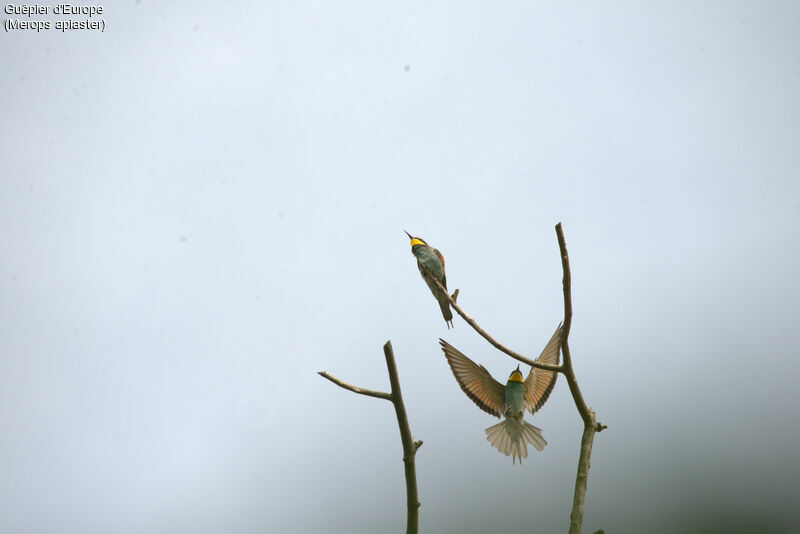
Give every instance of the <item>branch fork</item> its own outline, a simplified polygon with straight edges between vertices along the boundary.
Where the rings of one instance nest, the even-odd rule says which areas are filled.
[[[325,371],[319,372],[318,374],[341,387],[358,394],[390,401],[394,406],[401,436],[407,493],[407,534],[418,534],[418,510],[421,504],[418,499],[417,485],[415,467],[415,454],[422,444],[422,440],[413,440],[410,430],[403,400],[394,356],[391,342],[387,341],[383,348],[391,386],[391,393],[366,389],[347,383]]]

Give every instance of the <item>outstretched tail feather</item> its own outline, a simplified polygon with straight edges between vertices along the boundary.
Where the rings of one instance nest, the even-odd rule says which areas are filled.
[[[543,437],[541,433],[541,429],[535,426],[523,421],[525,427],[523,432],[525,437],[525,441],[533,445],[536,449],[540,451],[544,448],[547,443]]]
[[[547,443],[543,437],[540,429],[523,420],[518,420],[511,418],[507,418],[501,422],[486,429],[487,440],[502,453],[507,456],[511,455],[514,463],[518,457],[521,461],[528,456],[527,445],[529,443],[537,449],[541,451]]]

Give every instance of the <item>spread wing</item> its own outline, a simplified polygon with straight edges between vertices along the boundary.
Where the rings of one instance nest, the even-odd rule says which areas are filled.
[[[476,364],[463,354],[445,341],[440,339],[442,349],[454,375],[461,388],[469,398],[473,400],[478,407],[491,414],[500,417],[503,413],[505,401],[505,389],[503,385],[495,380],[483,366]]]
[[[535,413],[547,400],[554,387],[558,373],[533,367],[524,382],[524,389],[526,406],[531,413]],[[536,361],[554,365],[558,365],[560,353],[560,344],[561,324],[559,324],[553,335]]]

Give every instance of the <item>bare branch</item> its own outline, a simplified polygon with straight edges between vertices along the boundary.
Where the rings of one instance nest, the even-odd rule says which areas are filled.
[[[570,534],[580,534],[582,527],[584,508],[585,495],[588,481],[588,474],[595,430],[595,426],[591,424],[584,426],[581,442],[572,509],[570,516]],[[591,418],[594,419],[594,412],[590,411]]]
[[[395,409],[403,448],[403,458],[407,491],[407,534],[418,534],[419,511],[420,503],[418,497],[417,484],[415,468],[415,454],[423,442],[420,440],[414,441],[411,434],[401,392],[398,374],[392,348],[391,342],[387,341],[383,348],[391,386],[391,393],[364,389],[345,382],[325,371],[317,373],[321,376],[343,388],[358,394],[379,398],[391,401]]]
[[[318,372],[318,374],[343,388],[362,395],[393,401],[391,394],[385,392],[370,390],[352,385],[341,380],[325,371]]]
[[[452,308],[478,333],[496,348],[514,359],[533,367],[555,372],[563,372],[562,366],[543,363],[526,357],[506,347],[498,342],[487,332],[457,304],[456,299],[460,289],[456,289],[452,296],[448,294],[446,289],[427,268],[427,267],[420,263],[419,266],[427,271],[431,280],[437,285],[440,290],[447,298]]]
[[[414,442],[410,430],[403,400],[391,343],[389,340],[383,347],[391,385],[393,401],[400,431],[404,454],[403,458],[407,491],[407,534],[414,534],[418,533],[418,516],[420,504],[418,497],[415,467],[415,455],[417,450],[422,443],[421,441]]]
[[[564,311],[564,320],[561,333],[561,346],[563,358],[563,373],[567,381],[577,409],[584,423],[584,429],[582,437],[574,492],[573,505],[570,517],[570,534],[581,534],[584,506],[594,434],[608,427],[596,422],[596,417],[594,411],[586,405],[577,383],[572,364],[568,341],[572,318],[571,285],[571,276],[568,253],[560,221],[555,227],[558,240],[562,264],[563,276]]]
[[[564,319],[561,334],[561,345],[563,361],[564,374],[577,408],[586,426],[592,424],[592,419],[590,411],[583,398],[574,373],[568,341],[569,332],[571,328],[572,316],[571,289],[571,275],[568,254],[560,221],[555,227],[559,245],[563,274],[564,314]]]

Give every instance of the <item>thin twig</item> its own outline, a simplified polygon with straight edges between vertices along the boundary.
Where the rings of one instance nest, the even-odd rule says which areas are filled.
[[[362,395],[369,396],[386,400],[392,401],[392,395],[389,393],[361,388],[345,382],[325,371],[320,371],[318,374],[343,388]]]
[[[419,264],[421,268],[425,269],[429,275],[429,279],[433,281],[447,298],[452,308],[478,333],[496,348],[514,359],[533,367],[555,372],[563,372],[563,366],[544,363],[526,357],[506,347],[498,342],[487,332],[470,316],[457,304],[456,299],[460,289],[456,289],[452,296],[448,293],[446,289],[423,264]]]

